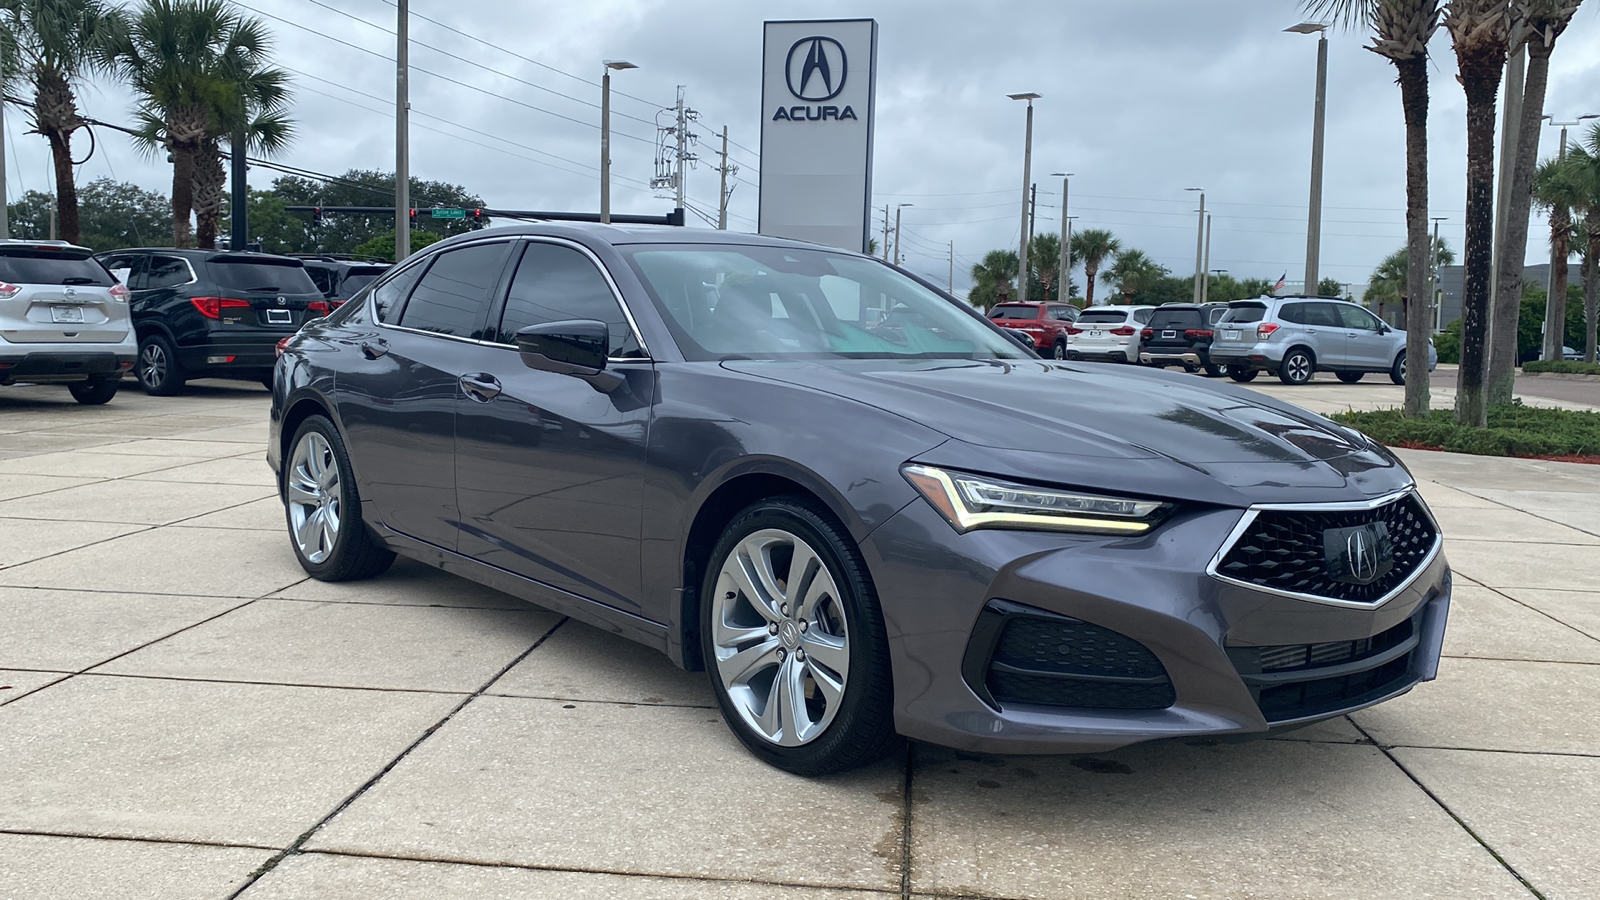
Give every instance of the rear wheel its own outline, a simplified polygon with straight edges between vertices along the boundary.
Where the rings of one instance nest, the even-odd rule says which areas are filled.
[[[176,394],[183,388],[186,378],[170,341],[160,334],[151,334],[141,338],[135,373],[140,384],[150,395],[165,396]]]
[[[872,762],[885,754],[897,741],[892,722],[892,682],[882,615],[862,557],[853,540],[824,510],[805,498],[783,497],[759,501],[735,516],[717,543],[702,587],[701,640],[705,665],[724,718],[741,742],[756,756],[777,767],[804,776],[835,773]]]
[[[1192,374],[1199,371],[1199,367],[1193,364],[1186,363],[1182,365],[1185,373]]]
[[[1338,380],[1346,384],[1354,384],[1360,382],[1365,374],[1361,372],[1348,372],[1343,371],[1335,373]]]
[[[74,399],[81,404],[88,405],[101,405],[110,401],[115,395],[119,387],[120,378],[100,377],[68,385],[69,392]]]
[[[1392,366],[1389,374],[1392,382],[1398,385],[1405,385],[1407,368],[1405,351],[1401,351],[1397,356]]]
[[[1059,339],[1054,343],[1053,350],[1053,358],[1059,360],[1067,360],[1067,345],[1065,339]]]
[[[1296,348],[1290,351],[1284,358],[1279,368],[1278,377],[1285,385],[1302,385],[1308,383],[1313,377],[1315,370],[1315,365],[1310,353],[1303,349]]]
[[[340,581],[362,579],[380,574],[391,565],[396,555],[381,544],[363,523],[357,489],[346,449],[333,423],[322,415],[314,415],[306,419],[295,433],[285,467],[283,492],[290,543],[304,571],[322,581]]]
[[[1203,367],[1205,374],[1209,377],[1221,377],[1224,373],[1223,367],[1215,364],[1205,363]]]
[[[1247,383],[1254,380],[1259,374],[1259,370],[1247,366],[1239,365],[1229,365],[1227,368],[1227,374],[1231,379],[1241,383]]]

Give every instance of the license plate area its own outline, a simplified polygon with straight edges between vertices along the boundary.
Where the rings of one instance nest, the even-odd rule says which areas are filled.
[[[1089,331],[1089,336],[1093,338],[1098,338],[1103,336],[1103,332],[1097,329]]]
[[[1165,330],[1161,332],[1161,338],[1168,339],[1175,338],[1176,334],[1176,330]]]
[[[293,314],[291,310],[283,309],[270,309],[265,311],[266,319],[267,324],[271,324],[276,325],[281,324],[285,325],[293,323]]]
[[[1236,330],[1224,330],[1223,335],[1226,340],[1238,340],[1240,337],[1240,331]]]
[[[53,323],[81,323],[85,322],[83,308],[79,306],[51,306],[51,319]]]

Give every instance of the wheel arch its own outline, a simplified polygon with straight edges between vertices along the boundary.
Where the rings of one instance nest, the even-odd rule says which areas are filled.
[[[313,394],[304,394],[290,402],[283,415],[278,438],[278,459],[284,462],[279,466],[278,479],[278,489],[281,498],[283,490],[283,480],[294,436],[303,422],[314,415],[320,414],[328,418],[338,430],[339,424],[333,413],[330,405],[320,396]],[[350,463],[354,468],[354,459]]]

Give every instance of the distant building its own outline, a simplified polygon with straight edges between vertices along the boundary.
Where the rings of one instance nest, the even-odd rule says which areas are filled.
[[[1440,329],[1461,318],[1464,266],[1441,266],[1438,286],[1443,298],[1435,325],[1436,329]],[[1542,287],[1548,284],[1550,264],[1524,265],[1523,276],[1525,281],[1530,281]],[[1568,284],[1581,284],[1581,266],[1576,263],[1569,263]]]

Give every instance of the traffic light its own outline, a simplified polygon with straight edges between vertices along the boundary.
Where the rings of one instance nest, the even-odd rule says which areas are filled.
[[[470,218],[476,223],[481,224],[486,222],[488,218],[483,208],[477,208],[470,211]]]
[[[312,223],[314,227],[322,227],[324,223],[322,209],[319,207],[313,209]]]
[[[409,210],[409,224],[412,229],[418,228],[417,210],[414,207]]]

